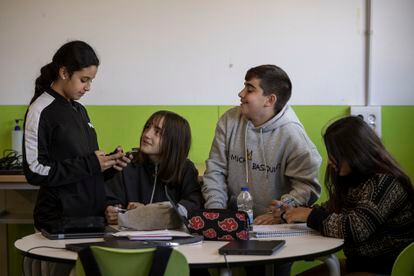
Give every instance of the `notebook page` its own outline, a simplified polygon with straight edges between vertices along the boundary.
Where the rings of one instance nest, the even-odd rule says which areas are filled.
[[[137,238],[142,237],[171,237],[191,237],[191,235],[185,232],[173,230],[155,230],[151,231],[122,231],[115,233],[111,234],[114,236],[119,237],[133,237]]]
[[[265,225],[253,225],[253,231],[249,233],[254,237],[258,238],[281,237],[300,236],[307,235],[318,234],[318,232],[306,226],[306,223],[300,223],[298,224],[287,224]]]

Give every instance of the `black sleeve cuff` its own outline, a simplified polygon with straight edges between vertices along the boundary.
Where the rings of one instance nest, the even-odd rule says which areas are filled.
[[[103,172],[104,180],[105,181],[106,181],[114,177],[117,172],[118,174],[118,170],[115,169],[112,167],[108,169]]]
[[[322,232],[323,225],[323,221],[329,216],[329,214],[325,209],[318,207],[314,207],[311,212],[307,220],[307,226],[320,232]]]

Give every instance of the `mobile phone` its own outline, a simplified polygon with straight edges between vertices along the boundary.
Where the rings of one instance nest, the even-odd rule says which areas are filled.
[[[105,155],[107,156],[117,153],[117,148],[114,148],[116,149],[111,152]]]
[[[138,152],[138,148],[132,148],[131,150],[125,153],[125,156],[128,157],[131,155],[132,155]]]

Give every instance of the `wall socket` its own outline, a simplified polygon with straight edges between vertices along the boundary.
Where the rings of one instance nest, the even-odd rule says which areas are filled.
[[[361,116],[366,123],[376,132],[379,137],[381,137],[381,127],[382,123],[381,112],[381,106],[351,106],[351,115],[357,116]]]

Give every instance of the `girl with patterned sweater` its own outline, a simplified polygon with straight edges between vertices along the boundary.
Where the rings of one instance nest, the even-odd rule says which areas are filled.
[[[378,137],[370,127],[359,117],[352,116],[340,119],[328,127],[323,137],[329,158],[326,174],[326,184],[329,194],[329,199],[325,204],[311,208],[284,206],[284,212],[281,217],[289,223],[298,222],[307,222],[308,226],[319,231],[325,236],[344,239],[345,267],[346,273],[361,272],[380,274],[390,274],[395,260],[401,251],[408,245],[414,241],[414,191],[410,179],[386,150]],[[321,268],[316,268],[313,272],[321,274]]]

